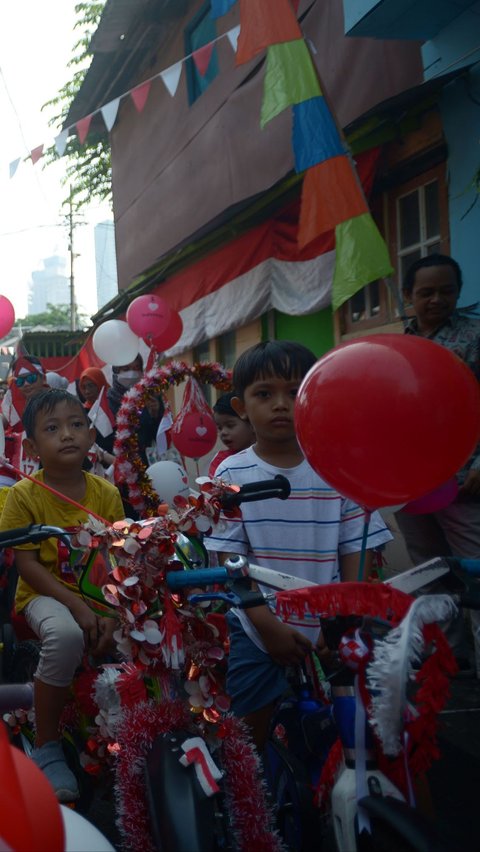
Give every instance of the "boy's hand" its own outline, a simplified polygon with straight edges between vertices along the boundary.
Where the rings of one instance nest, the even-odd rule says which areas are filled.
[[[102,617],[98,617],[98,625],[99,633],[97,645],[92,651],[93,657],[99,657],[109,653],[114,649],[115,645],[113,634],[118,625],[116,618]]]
[[[281,622],[275,618],[267,625],[263,625],[259,631],[266,649],[270,656],[279,664],[284,666],[289,665],[298,665],[313,648],[312,644],[309,639],[296,629],[288,625]]]
[[[96,649],[99,637],[99,630],[98,619],[96,615],[84,601],[79,598],[70,604],[69,608],[72,615],[83,631],[86,650],[92,651]]]

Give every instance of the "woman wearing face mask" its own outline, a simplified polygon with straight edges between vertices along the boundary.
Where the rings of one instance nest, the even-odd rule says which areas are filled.
[[[112,367],[112,384],[107,391],[107,397],[111,410],[116,418],[122,399],[126,391],[135,385],[142,378],[143,372],[143,360],[140,354],[133,361],[126,365]]]

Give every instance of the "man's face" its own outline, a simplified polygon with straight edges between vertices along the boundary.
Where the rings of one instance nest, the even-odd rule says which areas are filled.
[[[444,323],[451,315],[455,309],[459,293],[457,278],[454,268],[450,266],[433,266],[421,268],[417,271],[410,299],[421,331],[433,331]]]

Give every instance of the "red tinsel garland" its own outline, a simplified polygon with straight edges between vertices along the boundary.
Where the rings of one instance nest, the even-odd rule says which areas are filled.
[[[229,715],[221,725],[223,740],[222,747],[223,767],[226,773],[225,789],[229,812],[235,837],[241,852],[280,852],[286,848],[273,826],[273,816],[266,800],[266,789],[261,777],[260,763],[253,745],[250,740],[245,725],[238,719]]]
[[[185,705],[180,701],[166,702],[159,704],[148,701],[126,711],[118,735],[119,750],[115,770],[115,789],[117,809],[117,825],[123,839],[124,847],[129,852],[155,852],[150,832],[144,775],[144,760],[152,743],[157,735],[191,726],[191,718]],[[267,804],[257,756],[243,724],[233,717],[227,716],[218,728],[222,743],[223,767],[226,773],[226,798],[229,814],[240,849],[244,852],[282,852],[284,847],[276,832],[270,828],[273,820]]]

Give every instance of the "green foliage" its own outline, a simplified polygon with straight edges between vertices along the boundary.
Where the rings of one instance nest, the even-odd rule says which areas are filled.
[[[74,210],[78,210],[95,199],[99,201],[111,200],[111,160],[108,134],[101,135],[90,132],[85,142],[81,146],[76,133],[70,137],[63,156],[66,160],[66,174],[62,182],[69,189],[63,204],[68,205],[71,197]],[[62,127],[73,101],[81,87],[92,58],[89,48],[91,37],[98,25],[106,0],[85,0],[76,4],[75,11],[78,17],[74,28],[81,33],[72,50],[72,57],[68,64],[73,73],[71,79],[65,83],[56,96],[43,105],[42,109],[54,108],[56,113],[48,123],[56,128]],[[45,153],[44,163],[47,165],[60,159],[53,145]]]
[[[71,325],[71,312],[69,304],[62,304],[54,305],[47,302],[47,310],[37,314],[29,315],[23,319],[17,320],[16,325],[20,324],[32,327],[35,326],[43,326],[47,328],[58,329],[70,329]],[[84,314],[79,314],[77,310],[76,315],[76,328],[82,328],[89,324],[88,317]]]

